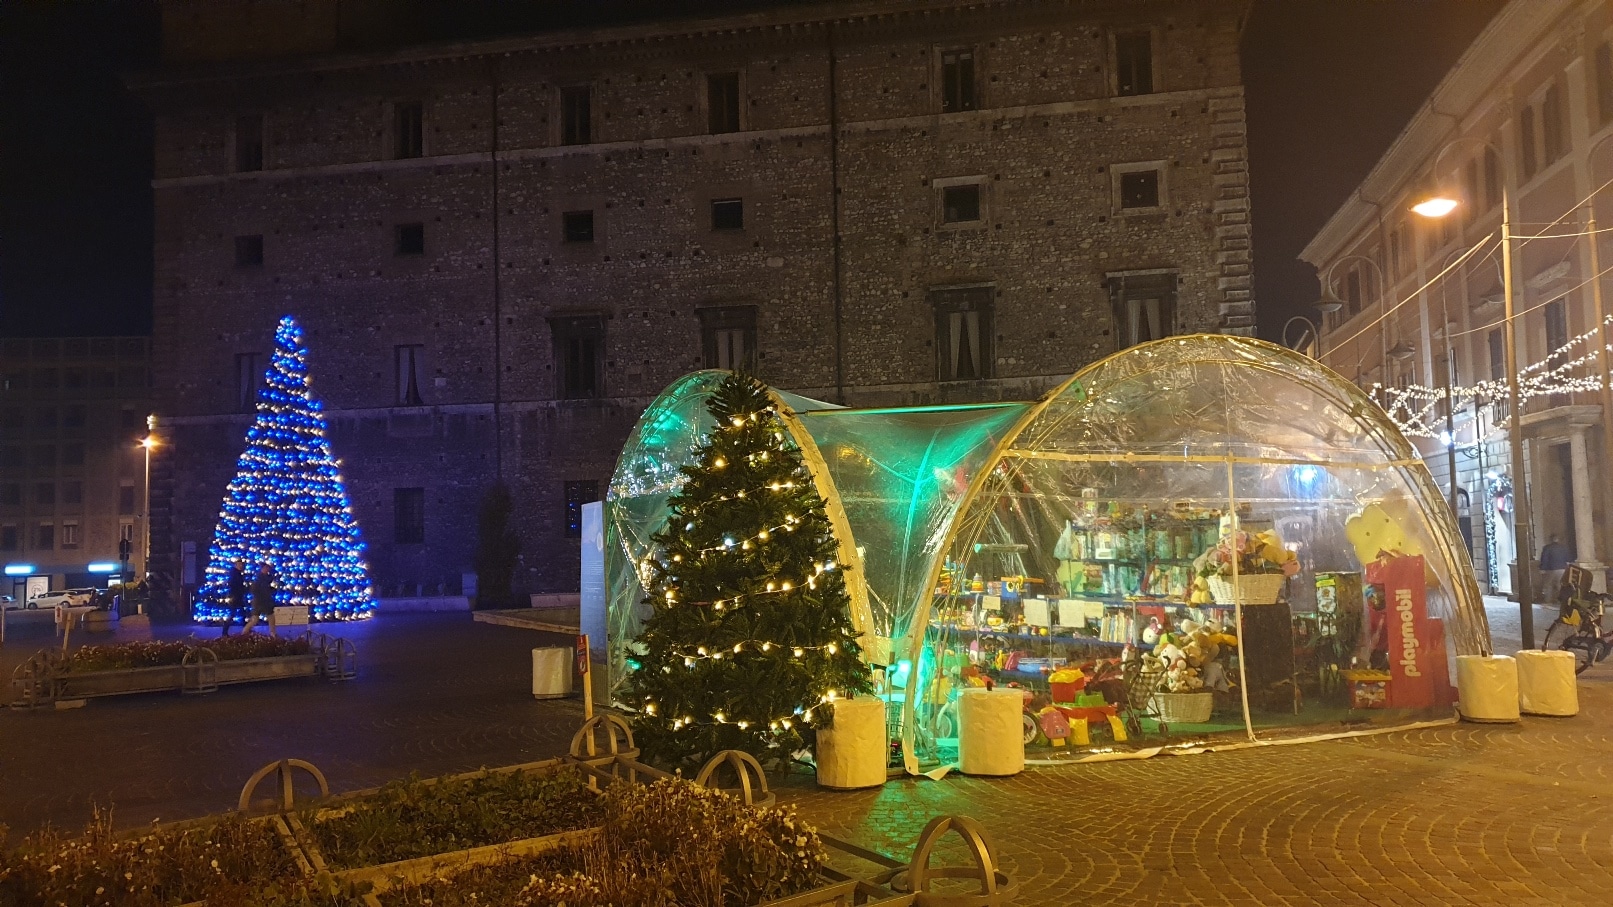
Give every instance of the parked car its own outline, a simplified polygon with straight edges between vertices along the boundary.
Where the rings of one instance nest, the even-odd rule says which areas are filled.
[[[82,606],[90,603],[93,590],[85,589],[71,589],[67,590],[58,590],[39,594],[28,601],[27,607],[31,609],[39,609],[52,608],[62,605],[69,606]]]

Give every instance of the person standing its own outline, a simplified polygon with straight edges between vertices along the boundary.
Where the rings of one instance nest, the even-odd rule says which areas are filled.
[[[259,622],[268,622],[273,630],[275,576],[269,564],[263,564],[252,584],[251,593],[253,613],[243,629],[243,633],[251,631]]]
[[[1560,601],[1564,574],[1572,559],[1572,554],[1567,546],[1563,544],[1557,534],[1552,534],[1540,553],[1539,568],[1542,572],[1543,582],[1542,592],[1552,601]]]
[[[222,635],[227,636],[229,628],[236,616],[244,614],[246,606],[247,585],[241,560],[236,560],[231,565],[227,579],[228,612],[224,621]]]

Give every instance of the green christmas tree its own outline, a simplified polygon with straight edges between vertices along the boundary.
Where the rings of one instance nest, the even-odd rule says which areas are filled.
[[[667,528],[655,537],[656,553],[646,565],[647,600],[653,611],[637,640],[643,650],[626,699],[637,710],[635,736],[648,756],[669,765],[692,764],[726,748],[744,750],[764,761],[782,762],[811,742],[812,731],[831,719],[826,703],[872,690],[849,617],[849,598],[830,523],[799,452],[792,444],[764,386],[749,376],[732,375],[717,388],[707,405],[716,422],[692,465],[684,467],[685,485],[671,500]]]

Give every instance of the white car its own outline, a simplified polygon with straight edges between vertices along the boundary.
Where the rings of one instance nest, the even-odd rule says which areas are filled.
[[[92,590],[86,589],[71,589],[48,592],[36,596],[28,601],[27,607],[31,609],[46,609],[58,606],[81,606],[90,604]]]

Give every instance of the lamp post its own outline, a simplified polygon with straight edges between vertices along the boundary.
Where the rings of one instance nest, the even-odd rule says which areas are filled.
[[[1514,534],[1518,542],[1517,594],[1519,603],[1521,640],[1525,650],[1534,648],[1532,569],[1534,558],[1531,511],[1521,423],[1521,402],[1517,362],[1511,226],[1511,199],[1509,187],[1503,179],[1501,189],[1502,218],[1500,228],[1504,314],[1504,350],[1508,397],[1508,430],[1510,455],[1514,477]],[[1412,210],[1425,217],[1438,218],[1449,215],[1460,204],[1452,198],[1437,195],[1413,205]],[[1434,158],[1430,170],[1436,170],[1444,155],[1464,141],[1480,144],[1502,158],[1500,150],[1486,140],[1468,138],[1447,144]]]
[[[1387,291],[1387,282],[1383,271],[1376,261],[1364,255],[1352,254],[1339,257],[1318,277],[1322,288],[1322,297],[1316,306],[1322,313],[1333,313],[1344,307],[1333,286],[1333,275],[1339,266],[1347,261],[1356,261],[1371,266],[1375,280],[1376,300],[1379,304],[1385,303]],[[1387,325],[1380,330],[1380,347],[1383,354],[1384,377],[1387,378]],[[1320,359],[1320,335],[1318,335],[1318,359]]]
[[[158,443],[154,435],[149,434],[138,443],[144,451],[144,481],[141,513],[142,517],[140,573],[145,574],[149,560],[150,534],[149,498],[150,492],[150,470],[152,450]],[[148,431],[150,431],[152,419],[148,418]]]
[[[1281,335],[1283,345],[1296,351],[1305,352],[1305,346],[1310,349],[1308,354],[1312,358],[1321,361],[1321,348],[1320,329],[1312,319],[1303,315],[1293,315],[1284,325]],[[1297,323],[1303,324],[1306,329],[1290,341],[1290,328]]]
[[[1613,456],[1613,368],[1610,368],[1609,331],[1601,286],[1602,281],[1599,252],[1599,240],[1593,202],[1586,202],[1586,235],[1593,306],[1598,325],[1598,361],[1601,373],[1602,433],[1604,462]]]

